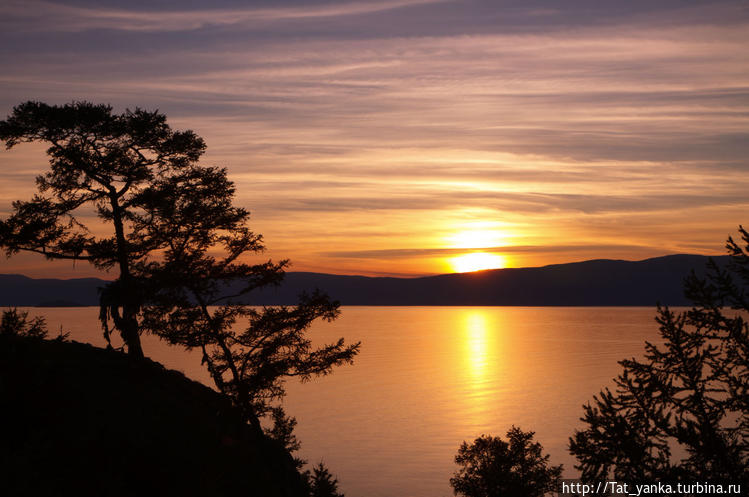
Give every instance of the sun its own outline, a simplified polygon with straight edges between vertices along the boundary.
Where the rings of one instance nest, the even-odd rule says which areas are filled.
[[[492,269],[499,269],[505,267],[505,259],[503,256],[491,253],[479,252],[474,252],[454,257],[448,260],[455,272],[461,273]]]

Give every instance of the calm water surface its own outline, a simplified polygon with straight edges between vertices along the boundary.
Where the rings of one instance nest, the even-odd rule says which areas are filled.
[[[349,341],[361,340],[363,346],[354,366],[341,367],[333,374],[305,384],[288,383],[287,412],[298,419],[297,434],[303,445],[300,455],[314,464],[322,460],[340,480],[340,488],[349,497],[436,497],[452,495],[448,480],[456,468],[452,460],[461,442],[484,434],[503,435],[512,424],[534,432],[555,464],[563,463],[568,476],[575,476],[574,461],[566,452],[567,440],[579,423],[583,405],[621,370],[616,361],[642,354],[644,340],[658,341],[654,308],[448,307],[345,307],[341,317],[335,323],[317,323],[310,333],[319,344],[343,336]],[[30,314],[46,316],[51,331],[63,326],[75,340],[103,345],[95,308],[28,308]],[[151,337],[144,337],[144,348],[148,356],[209,385],[211,380],[200,364],[200,357],[166,345]]]

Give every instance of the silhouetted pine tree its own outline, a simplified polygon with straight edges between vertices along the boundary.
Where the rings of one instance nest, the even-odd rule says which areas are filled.
[[[338,481],[329,471],[321,461],[317,466],[314,467],[312,473],[308,475],[310,486],[310,497],[345,497],[344,494],[338,492]]]
[[[644,360],[632,359],[621,361],[623,371],[615,380],[615,390],[605,389],[584,408],[583,420],[588,426],[570,438],[570,450],[578,459],[583,479],[591,481],[612,478],[623,481],[716,481],[749,484],[749,333],[745,317],[749,307],[746,290],[749,285],[749,233],[740,227],[743,248],[730,237],[726,245],[733,260],[725,270],[710,262],[706,278],[698,278],[694,273],[686,280],[685,293],[695,304],[689,311],[678,313],[659,307],[657,319],[663,344],[646,342]]]
[[[45,320],[43,317],[38,316],[32,319],[28,319],[28,312],[24,311],[20,312],[15,308],[4,310],[0,319],[0,336],[23,336],[37,338],[46,338],[48,333]]]
[[[248,226],[249,211],[233,205],[235,188],[223,169],[193,166],[156,181],[140,198],[144,214],[150,222],[143,232],[147,238],[151,233],[168,241],[159,259],[150,261],[143,271],[148,276],[146,288],[147,304],[141,307],[141,327],[173,344],[201,351],[203,359],[219,391],[231,398],[246,420],[260,428],[258,417],[270,415],[284,394],[284,380],[293,376],[305,380],[330,373],[335,366],[352,362],[360,344],[346,345],[343,339],[314,348],[307,332],[312,322],[319,318],[330,321],[339,316],[339,304],[318,291],[300,296],[298,305],[256,308],[246,303],[256,289],[281,282],[287,262],[249,264],[249,259],[264,250],[261,236],[252,232]]]
[[[20,251],[36,252],[52,259],[86,260],[103,269],[118,268],[120,277],[101,292],[101,319],[107,339],[110,320],[120,332],[132,356],[143,357],[139,334],[147,329],[173,344],[199,349],[218,389],[232,399],[247,420],[260,427],[257,417],[272,413],[276,402],[284,395],[283,379],[294,376],[306,380],[316,375],[327,374],[337,365],[352,361],[359,344],[345,345],[343,340],[315,349],[305,332],[316,318],[336,319],[339,305],[318,292],[301,296],[298,306],[257,309],[230,301],[261,287],[281,282],[287,262],[250,264],[245,259],[263,250],[262,237],[248,229],[249,211],[233,205],[235,187],[224,169],[197,164],[206,147],[202,139],[190,131],[172,131],[163,114],[137,109],[116,115],[110,106],[79,102],[57,107],[29,101],[16,107],[6,121],[0,122],[0,138],[10,148],[21,142],[48,142],[51,170],[37,178],[40,193],[28,202],[14,202],[14,213],[0,224],[0,246],[10,255]],[[84,208],[92,208],[113,233],[97,238],[76,216]],[[293,419],[275,415],[281,430],[293,425]]]
[[[50,170],[36,178],[39,192],[29,201],[15,201],[13,214],[0,224],[0,245],[9,256],[20,251],[39,253],[50,259],[66,259],[87,261],[102,269],[118,268],[119,277],[102,295],[102,322],[108,339],[110,319],[119,331],[132,356],[142,357],[137,314],[143,301],[139,281],[150,258],[166,247],[167,240],[159,232],[149,229],[149,218],[143,209],[143,200],[155,183],[194,167],[205,148],[203,140],[190,131],[172,131],[163,114],[138,109],[114,115],[111,106],[79,102],[58,106],[35,102],[27,102],[15,107],[12,114],[0,124],[0,138],[9,149],[22,142],[38,142],[49,144]],[[84,224],[79,214],[93,210],[110,231],[106,236],[96,237],[94,226]]]

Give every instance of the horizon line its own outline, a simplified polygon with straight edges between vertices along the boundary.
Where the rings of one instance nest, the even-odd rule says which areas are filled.
[[[688,256],[709,258],[720,257],[729,257],[729,254],[717,254],[713,255],[688,253],[675,253],[635,260],[623,259],[596,258],[549,264],[538,266],[507,267],[499,268],[492,268],[474,271],[412,275],[394,273],[386,275],[373,275],[350,273],[331,273],[315,271],[285,271],[285,274],[308,274],[370,278],[416,279],[463,274],[471,274],[493,272],[507,270],[540,269],[558,266],[604,261],[613,262],[624,262],[639,263],[663,258]],[[74,278],[34,277],[19,273],[0,273],[0,276],[18,276],[34,280],[53,280],[64,281],[94,279],[106,281],[113,281],[117,278],[106,278],[94,276],[89,276]]]

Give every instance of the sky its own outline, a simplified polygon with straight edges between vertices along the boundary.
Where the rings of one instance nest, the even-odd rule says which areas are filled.
[[[252,228],[264,236],[268,251],[261,257],[292,260],[291,270],[370,275],[419,276],[488,267],[528,267],[600,258],[636,260],[675,253],[722,254],[726,237],[749,219],[749,2],[651,1],[356,0],[348,1],[2,1],[0,11],[0,120],[27,99],[59,104],[80,100],[112,104],[117,112],[138,107],[164,112],[175,129],[192,129],[208,142],[202,164],[225,166],[237,187],[236,203],[252,211]],[[12,200],[31,198],[35,177],[48,166],[43,146],[24,144],[0,153],[0,218],[10,214]],[[29,254],[0,260],[0,272],[64,278],[102,275],[84,263],[50,262]]]

